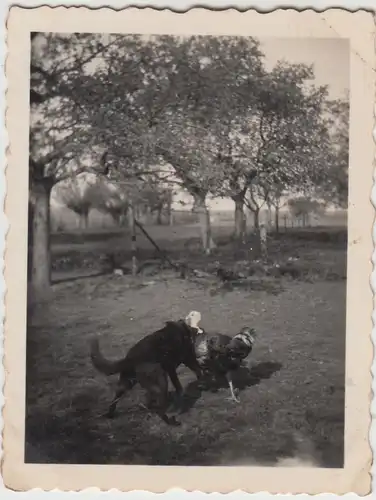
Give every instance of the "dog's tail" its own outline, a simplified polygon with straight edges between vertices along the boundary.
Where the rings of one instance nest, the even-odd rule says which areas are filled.
[[[91,342],[91,349],[90,353],[92,362],[95,368],[100,372],[108,376],[118,373],[123,369],[124,359],[116,361],[110,361],[104,358],[104,357],[100,351],[99,345],[99,341],[96,336]]]

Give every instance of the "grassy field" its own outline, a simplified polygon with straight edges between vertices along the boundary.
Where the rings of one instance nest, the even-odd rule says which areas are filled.
[[[245,287],[223,287],[214,276],[206,280],[181,280],[173,271],[163,270],[152,276],[104,276],[56,284],[49,301],[36,307],[28,326],[27,369],[27,405],[25,458],[27,462],[174,465],[220,465],[257,464],[274,465],[282,458],[297,457],[323,467],[339,467],[343,466],[345,337],[345,276],[346,244],[344,231],[294,232],[270,239],[271,260],[281,263],[277,269],[284,269],[284,262],[293,257],[297,259],[293,268],[299,272],[253,273],[254,280]],[[178,370],[186,390],[179,428],[170,428],[141,408],[144,393],[136,387],[119,405],[118,417],[110,422],[101,416],[112,398],[116,377],[107,378],[93,370],[88,355],[88,344],[93,335],[100,334],[102,348],[107,357],[118,358],[136,341],[168,320],[185,316],[192,308],[202,311],[204,329],[234,334],[245,325],[254,326],[259,336],[248,367],[238,374],[236,384],[240,389],[241,405],[226,400],[227,388],[198,390],[194,375],[184,368]],[[245,254],[236,254],[230,244],[223,241],[214,257],[224,263],[236,260],[240,266]],[[191,254],[190,258],[196,267],[206,268],[211,263]]]

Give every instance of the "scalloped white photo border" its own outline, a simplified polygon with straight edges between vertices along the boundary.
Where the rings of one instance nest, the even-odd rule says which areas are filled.
[[[103,6],[119,9],[130,6],[151,7],[159,9],[168,8],[172,10],[181,12],[196,6],[217,10],[228,8],[235,8],[241,10],[253,8],[261,12],[270,12],[277,8],[292,8],[298,10],[303,10],[309,8],[320,11],[333,7],[343,8],[350,11],[361,9],[374,11],[376,6],[375,1],[351,2],[319,0],[313,4],[305,3],[298,0],[286,3],[269,0],[261,0],[257,2],[226,2],[222,0],[217,0],[197,2],[190,2],[186,0],[177,0],[169,2],[150,2],[144,1],[124,2],[91,0],[84,2],[76,2],[68,0],[59,2],[48,1],[44,2],[25,1],[15,4],[22,7],[35,7],[45,5],[84,6],[92,8],[97,8]],[[4,63],[6,56],[6,35],[5,24],[9,7],[15,3],[5,2],[0,5],[0,11],[3,22],[1,26],[0,52],[2,57],[2,69],[0,78],[2,111],[1,115],[2,123],[1,133],[2,157],[2,167],[0,177],[0,197],[4,205],[6,190],[4,171],[6,167],[6,149],[8,145],[8,139],[4,123],[6,103],[6,80],[4,72]],[[126,495],[130,498],[146,498],[155,495],[146,491],[136,491],[125,493],[114,490],[107,492],[100,492],[94,488],[88,489],[78,493],[74,492],[67,493],[56,491],[47,492],[37,489],[24,493],[18,493],[5,489],[3,483],[0,493],[4,498],[13,495],[26,495],[32,498],[37,498],[41,495],[52,495],[57,498],[61,495],[89,495],[93,499],[105,495],[110,495],[114,499],[120,495]],[[2,209],[0,213],[0,223],[1,266],[4,270],[4,260],[5,238],[8,228],[8,222]],[[172,490],[162,494],[164,498],[193,498],[203,498],[205,494],[198,492],[189,493],[182,490]],[[6,293],[6,285],[2,272],[0,283],[0,291],[3,298],[0,302],[0,312],[2,320],[4,320],[4,297]],[[376,288],[376,251],[374,250],[372,259],[374,267],[371,280],[374,293]],[[370,439],[372,450],[375,450],[375,426],[372,421]],[[226,495],[230,497],[239,499],[250,495],[243,492],[234,492]],[[375,362],[372,368],[372,387],[374,395],[376,385],[374,377],[376,371]],[[272,497],[267,493],[251,494],[261,500]],[[372,190],[372,201],[376,206],[376,182]],[[4,384],[4,370],[2,365],[0,372],[0,386]],[[376,224],[372,225],[373,241],[376,242]],[[372,340],[375,346],[376,332],[375,326],[372,333]],[[372,400],[371,411],[373,417],[375,410],[375,400]],[[1,390],[0,399],[0,404],[2,408],[5,401]],[[211,497],[221,497],[219,493],[211,493]],[[3,356],[3,342],[0,342],[1,356]],[[376,310],[373,314],[374,325],[376,322]],[[3,341],[3,325],[0,330]],[[373,477],[372,490],[374,490],[375,481]],[[345,496],[358,497],[352,493]],[[376,127],[373,134],[376,141]],[[373,465],[372,470],[373,476],[375,470]],[[320,494],[325,497],[330,494]],[[1,430],[3,421],[1,416]],[[337,495],[330,495],[331,498]],[[294,495],[300,497],[304,495]]]

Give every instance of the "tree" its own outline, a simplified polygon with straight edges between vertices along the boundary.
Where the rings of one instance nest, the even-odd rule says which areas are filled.
[[[120,226],[124,224],[125,217],[128,211],[130,203],[130,194],[129,196],[130,184],[122,185],[111,182],[106,179],[97,179],[88,193],[92,208],[94,208],[106,214],[110,215],[116,224]]]
[[[244,202],[247,207],[253,215],[254,219],[254,227],[257,233],[260,228],[260,222],[259,218],[261,209],[267,202],[269,193],[265,186],[260,183],[259,185],[256,181],[249,186]]]
[[[30,99],[31,111],[29,168],[30,190],[30,199],[33,209],[32,231],[33,237],[31,278],[34,296],[41,296],[48,292],[50,281],[51,258],[50,253],[50,197],[53,186],[58,182],[85,170],[76,166],[70,170],[69,164],[73,158],[79,158],[85,151],[87,146],[92,146],[91,137],[86,127],[82,126],[72,96],[81,93],[81,89],[73,86],[71,79],[108,47],[103,41],[101,35],[90,35],[74,34],[69,36],[52,34],[31,33]],[[85,39],[88,43],[78,43]]]
[[[202,53],[200,60],[204,59],[205,63],[201,69],[200,87],[207,88],[206,92],[201,91],[198,101],[200,105],[194,115],[194,120],[202,126],[202,132],[205,136],[205,130],[209,130],[212,137],[210,145],[214,174],[220,182],[216,186],[215,192],[211,191],[215,195],[229,196],[233,199],[235,206],[235,237],[242,239],[245,232],[246,220],[244,212],[244,201],[248,186],[254,176],[253,168],[248,159],[248,152],[242,155],[239,147],[244,125],[250,115],[254,110],[264,71],[262,64],[263,55],[259,47],[259,42],[253,38],[222,37],[210,43],[202,42],[198,48]]]
[[[269,190],[267,199],[267,203],[270,207],[274,208],[274,225],[276,233],[279,233],[279,214],[280,210],[287,202],[283,201],[284,187],[279,184],[274,185],[276,186],[271,186],[270,190]]]
[[[348,99],[336,99],[338,100],[328,101],[326,110],[327,126],[330,133],[332,152],[332,156],[327,160],[325,176],[318,180],[316,187],[317,193],[330,202],[341,207],[347,207],[348,195],[348,175],[349,153],[349,103]]]
[[[49,240],[50,208],[49,204],[51,191],[54,185],[61,181],[75,176],[82,172],[88,171],[101,175],[104,171],[100,159],[107,145],[103,131],[107,126],[106,120],[92,123],[87,118],[94,106],[99,114],[103,113],[100,103],[105,97],[106,71],[117,59],[122,60],[122,56],[127,49],[135,57],[123,59],[123,65],[128,65],[129,75],[135,61],[139,39],[112,35],[82,34],[50,34],[32,33],[30,93],[31,116],[30,137],[29,177],[30,181],[30,197],[33,207],[33,241],[31,277],[34,295],[43,295],[49,290],[50,280],[50,247]],[[131,78],[119,82],[124,92],[137,92],[139,82]],[[86,155],[92,156],[92,163],[90,167],[82,163],[81,158]],[[132,178],[137,165],[128,169],[123,176]]]
[[[93,197],[95,186],[96,178],[89,179],[86,174],[81,174],[61,182],[57,184],[55,189],[57,200],[64,204],[68,208],[74,212],[79,218],[79,227],[82,229],[87,229],[89,224],[89,213],[94,201]]]
[[[291,212],[295,217],[302,217],[302,222],[304,227],[308,225],[309,219],[309,215],[314,213],[317,214],[322,214],[325,209],[324,204],[316,200],[308,197],[300,196],[302,197],[293,198],[288,200],[288,205]]]
[[[244,108],[244,99],[252,95],[253,80],[249,77],[252,65],[261,66],[258,44],[254,39],[230,37],[192,37],[184,38],[160,37],[151,41],[144,41],[140,70],[143,76],[143,88],[128,106],[126,95],[124,101],[119,97],[118,110],[125,119],[120,121],[125,124],[130,108],[137,124],[126,128],[126,134],[138,138],[127,147],[126,155],[130,158],[133,150],[133,161],[149,163],[153,157],[169,165],[175,173],[173,183],[184,187],[194,198],[202,230],[203,248],[208,252],[213,245],[210,224],[210,216],[206,203],[208,193],[219,194],[219,187],[223,184],[226,165],[217,159],[223,137],[222,122],[235,116]],[[110,135],[109,140],[113,142],[121,130],[118,119],[112,121],[118,127],[108,129]],[[117,167],[120,171],[124,166],[118,163]],[[122,71],[117,64],[114,71]],[[127,76],[118,74],[118,80]]]
[[[210,134],[204,135],[201,133],[200,129],[186,121],[180,124],[175,116],[174,121],[170,121],[168,133],[176,137],[175,142],[176,153],[168,147],[169,139],[165,144],[161,141],[158,147],[158,151],[162,159],[173,169],[174,177],[170,182],[181,187],[186,189],[193,198],[194,202],[193,208],[194,212],[198,214],[201,231],[202,243],[203,248],[206,253],[210,253],[215,246],[212,236],[210,214],[207,204],[207,197],[210,192],[215,192],[221,181],[220,177],[216,171],[207,143],[210,139]]]
[[[201,223],[204,250],[209,252],[212,245],[209,214],[206,204],[206,195],[217,193],[224,179],[225,163],[217,160],[223,137],[221,124],[231,121],[244,107],[244,101],[253,96],[253,80],[250,76],[252,68],[261,68],[260,52],[256,41],[249,38],[223,37],[163,37],[140,39],[132,38],[133,46],[124,50],[121,42],[117,43],[116,51],[111,51],[100,69],[90,76],[80,77],[79,86],[85,89],[85,106],[79,117],[96,129],[101,141],[106,144],[109,152],[108,163],[114,178],[119,178],[132,166],[147,170],[150,163],[162,161],[170,165],[174,172],[174,183],[178,182],[194,197]],[[132,84],[122,85],[124,81]]]
[[[328,96],[325,87],[316,87],[309,83],[313,76],[312,68],[304,65],[280,62],[269,72],[259,70],[255,72],[253,86],[254,95],[252,100],[244,100],[243,112],[238,115],[239,120],[234,119],[228,122],[229,131],[223,134],[226,140],[222,142],[222,148],[218,156],[219,162],[223,163],[226,170],[226,178],[222,194],[231,196],[235,203],[235,235],[242,238],[244,227],[243,207],[245,203],[256,215],[256,226],[258,218],[259,208],[254,192],[258,190],[258,198],[265,200],[265,193],[278,195],[272,197],[275,202],[281,197],[277,194],[286,190],[293,191],[306,185],[308,189],[322,173],[324,163],[329,159],[329,132],[322,113]]]
[[[227,166],[218,159],[226,130],[222,124],[231,121],[244,107],[244,99],[252,95],[252,80],[249,75],[252,65],[261,66],[258,42],[250,38],[222,37],[190,37],[182,41],[173,40],[179,47],[179,60],[174,61],[173,66],[176,70],[175,78],[171,85],[176,97],[175,102],[171,102],[170,110],[166,110],[158,136],[158,142],[156,150],[161,158],[172,167],[179,184],[189,192],[194,200],[194,209],[199,217],[204,251],[208,253],[215,246],[211,234],[210,214],[206,202],[208,194],[216,195],[221,194],[226,175]]]
[[[142,202],[147,205],[148,209],[151,214],[156,213],[157,217],[157,224],[162,225],[162,216],[165,211],[169,221],[170,220],[172,200],[173,198],[173,191],[172,187],[168,186],[164,186],[158,182],[148,183],[144,188],[141,193]]]

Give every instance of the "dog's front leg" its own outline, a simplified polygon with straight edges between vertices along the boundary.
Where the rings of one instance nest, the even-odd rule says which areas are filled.
[[[175,396],[173,406],[177,408],[181,406],[183,397],[183,388],[178,377],[176,370],[177,369],[173,367],[169,367],[166,370],[171,381],[175,389]]]
[[[203,378],[203,371],[197,360],[193,360],[184,363],[186,367],[190,369],[196,376],[198,381],[200,382]]]
[[[183,392],[183,388],[181,384],[177,375],[176,369],[169,366],[166,370],[173,385],[175,389],[176,393],[176,394],[179,398],[181,396]]]

